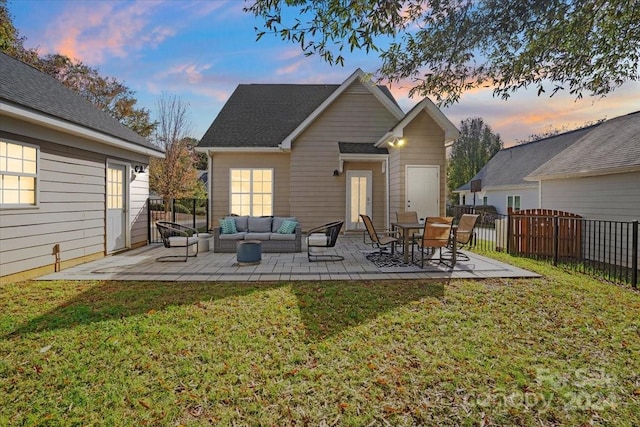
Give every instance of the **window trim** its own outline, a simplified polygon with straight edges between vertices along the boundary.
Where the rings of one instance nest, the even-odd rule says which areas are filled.
[[[267,170],[271,172],[271,187],[270,191],[271,199],[271,214],[273,216],[275,199],[274,195],[275,191],[275,169],[267,167],[237,167],[233,168],[229,168],[229,200],[228,205],[230,214],[237,213],[233,211],[233,204],[232,200],[234,192],[233,191],[233,181],[232,177],[234,171],[247,171],[247,170],[251,172],[251,177],[250,184],[251,186],[249,195],[252,199],[254,194],[253,189],[253,172],[258,170],[263,171]],[[254,215],[253,210],[253,204],[251,201],[250,207],[250,211],[249,215],[252,216]]]
[[[509,207],[509,198],[512,198],[512,206],[513,204],[512,209],[514,212],[522,210],[521,205],[521,196],[519,195],[507,195],[506,198],[506,209],[508,213]],[[518,199],[518,204],[519,206],[516,211],[515,204],[516,196]]]
[[[34,203],[24,204],[17,203],[7,204],[0,202],[0,209],[26,209],[39,208],[40,200],[39,194],[40,190],[40,184],[41,178],[40,173],[41,159],[40,152],[41,150],[39,145],[34,144],[9,138],[1,137],[0,141],[12,144],[35,149],[36,153],[36,170],[35,174],[16,173],[5,171],[0,171],[0,177],[3,175],[32,177],[35,178],[34,187]]]

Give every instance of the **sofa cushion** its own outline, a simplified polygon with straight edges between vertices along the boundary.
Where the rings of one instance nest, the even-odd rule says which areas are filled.
[[[294,233],[297,226],[297,222],[295,221],[288,220],[284,220],[281,225],[277,231],[277,233],[284,234],[292,234]]]
[[[316,246],[325,247],[329,244],[330,240],[330,236],[325,235],[327,234],[319,233],[313,233],[307,237],[308,246]]]
[[[248,240],[269,240],[271,232],[252,232],[250,231],[245,234],[245,239]]]
[[[248,232],[253,233],[271,233],[272,217],[248,217]]]
[[[219,222],[221,230],[221,234],[234,234],[238,232],[234,219],[230,218],[223,218],[225,219],[220,219]]]
[[[275,233],[276,231],[277,233],[280,227],[281,227],[283,222],[286,220],[298,222],[296,217],[280,217],[276,216],[274,217],[273,218],[272,227],[271,231]]]
[[[244,232],[248,231],[248,216],[244,215],[245,216],[229,216],[225,218],[230,218],[234,219],[236,226],[237,231],[240,232]]]
[[[285,241],[293,241],[297,238],[295,234],[293,234],[292,234],[270,233],[270,240]]]
[[[220,234],[219,237],[220,240],[241,240],[245,239],[246,232],[237,232],[239,233],[229,234]]]

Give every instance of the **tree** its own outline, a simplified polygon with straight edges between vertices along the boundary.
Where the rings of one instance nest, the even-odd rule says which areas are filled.
[[[262,28],[256,28],[257,40],[269,33],[300,45],[305,55],[319,54],[329,64],[344,64],[344,48],[378,51],[383,62],[377,74],[393,83],[411,79],[414,85],[408,95],[432,96],[445,105],[457,102],[464,91],[479,87],[494,87],[494,95],[507,99],[512,92],[532,86],[541,94],[548,90],[551,96],[558,91],[567,89],[578,98],[585,93],[595,96],[604,96],[628,80],[638,80],[640,76],[640,2],[624,0],[348,0],[256,0],[244,10],[263,20]],[[296,12],[284,13],[288,9],[298,8]]]
[[[150,136],[153,132],[155,125],[151,120],[149,110],[136,107],[135,92],[130,89],[123,83],[112,77],[102,77],[97,68],[93,68],[79,61],[74,61],[64,55],[56,54],[41,56],[33,49],[26,49],[24,45],[25,39],[13,25],[7,6],[6,0],[0,0],[0,50],[35,67],[44,72],[54,77],[66,86],[78,93],[100,109],[106,112],[123,124],[145,138]]]
[[[461,122],[460,130],[461,132],[460,136],[454,144],[452,150],[447,166],[447,185],[449,192],[452,196],[456,196],[453,191],[473,178],[492,157],[496,153],[502,148],[503,144],[499,134],[493,133],[490,127],[484,123],[483,118],[467,118]]]
[[[25,37],[21,36],[19,32],[13,24],[11,15],[8,10],[6,0],[0,0],[0,51],[28,63],[32,64],[37,61],[38,55],[36,50],[32,49],[25,49],[24,46]]]
[[[187,105],[177,97],[164,94],[158,101],[158,124],[154,137],[155,143],[165,149],[165,159],[150,159],[150,189],[163,196],[165,200],[165,207],[168,208],[170,199],[175,199],[193,197],[198,190],[197,171],[195,165],[197,159],[189,138],[190,126],[187,115]]]

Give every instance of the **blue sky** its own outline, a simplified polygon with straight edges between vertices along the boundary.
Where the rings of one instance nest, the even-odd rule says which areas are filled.
[[[354,52],[345,56],[345,67],[329,66],[316,56],[305,57],[297,45],[266,35],[257,43],[254,27],[260,25],[253,16],[242,11],[245,2],[240,0],[148,0],[130,1],[10,0],[8,5],[15,26],[26,39],[26,46],[39,49],[41,53],[61,53],[98,68],[102,75],[113,76],[135,91],[138,104],[154,112],[157,100],[163,92],[176,95],[188,103],[193,136],[200,139],[237,85],[244,83],[342,83],[357,67],[372,73],[382,64],[376,53]],[[456,126],[466,117],[480,117],[503,137],[506,146],[551,129],[571,129],[602,118],[610,118],[640,110],[640,82],[629,82],[605,98],[586,97],[578,101],[572,96],[562,93],[553,97],[537,97],[534,90],[519,92],[506,101],[492,96],[491,89],[477,89],[464,94],[459,103],[442,110]],[[409,86],[396,84],[389,87],[403,109],[407,111],[421,99],[407,97]]]

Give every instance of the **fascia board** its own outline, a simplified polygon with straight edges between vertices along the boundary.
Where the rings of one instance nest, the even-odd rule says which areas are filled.
[[[290,150],[292,142],[298,136],[317,119],[317,117],[329,107],[356,79],[360,79],[366,88],[399,120],[404,114],[402,110],[394,103],[375,85],[366,79],[363,71],[359,68],[346,80],[319,106],[299,125],[282,141],[281,145],[284,150]]]
[[[445,147],[451,146],[455,139],[459,138],[460,132],[453,124],[429,98],[425,98],[418,104],[406,115],[388,132],[373,145],[380,147],[390,139],[388,138],[402,137],[404,128],[414,120],[420,112],[425,111],[438,125],[445,133]]]
[[[160,149],[156,150],[138,145],[106,134],[47,115],[38,112],[1,101],[0,102],[0,112],[4,115],[15,118],[47,128],[73,135],[136,153],[152,157],[160,158],[164,158],[164,152]]]
[[[585,177],[608,175],[640,171],[640,165],[632,165],[630,166],[609,168],[596,170],[591,170],[578,172],[554,174],[536,175],[529,175],[523,178],[528,181],[538,181],[560,179],[580,178]]]

